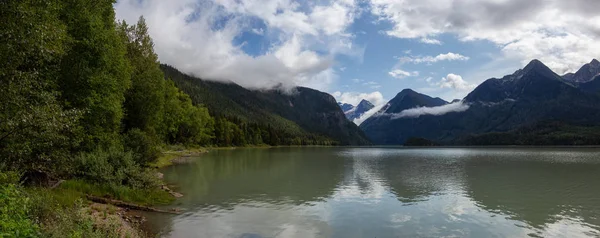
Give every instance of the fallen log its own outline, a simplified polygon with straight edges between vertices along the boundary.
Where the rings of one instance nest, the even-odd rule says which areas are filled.
[[[119,207],[126,208],[134,210],[145,211],[174,214],[181,214],[180,212],[163,210],[151,207],[139,205],[118,200],[100,197],[90,195],[86,195],[87,199],[93,202],[113,205]]]
[[[58,181],[50,187],[50,189],[54,189],[64,182],[66,181],[64,180],[60,180]]]

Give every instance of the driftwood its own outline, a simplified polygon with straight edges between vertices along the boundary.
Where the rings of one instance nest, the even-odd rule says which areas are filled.
[[[98,197],[90,195],[86,195],[87,199],[91,201],[104,204],[108,204],[120,207],[125,208],[142,211],[146,211],[162,213],[176,214],[180,214],[180,212],[163,210],[151,207],[139,205],[118,200],[100,197]]]
[[[50,187],[50,189],[54,189],[64,182],[66,181],[64,180],[60,180],[58,181]]]

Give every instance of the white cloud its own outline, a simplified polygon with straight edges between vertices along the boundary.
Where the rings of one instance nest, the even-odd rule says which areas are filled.
[[[155,43],[155,50],[161,62],[172,65],[184,72],[209,80],[232,81],[248,88],[268,88],[280,85],[288,87],[299,85],[325,90],[337,79],[337,73],[333,68],[335,56],[339,54],[362,57],[363,49],[352,44],[352,36],[346,31],[354,19],[356,8],[353,0],[333,0],[316,4],[304,4],[289,0],[209,0],[205,1],[189,0],[173,0],[169,1],[157,0],[120,0],[115,5],[117,17],[131,23],[136,22],[139,15],[145,15],[149,28],[149,32]],[[261,36],[267,31],[272,43],[263,53],[257,56],[246,54],[236,40],[244,32],[252,32]],[[266,27],[257,29],[252,22],[261,22]]]
[[[264,35],[264,31],[263,28],[260,28],[256,29],[258,28],[253,28],[252,31],[254,34],[259,35]]]
[[[353,120],[353,121],[356,125],[360,125],[361,124],[369,118],[381,110],[385,105],[385,103],[380,103],[382,104],[376,105],[370,110],[364,113],[360,117]]]
[[[463,112],[469,109],[470,106],[468,104],[464,104],[462,101],[460,102],[434,107],[418,107],[404,110],[399,113],[392,114],[390,119],[408,118],[412,118],[419,117],[425,115],[432,115],[437,116],[446,114],[452,112]]]
[[[458,75],[450,73],[439,82],[439,86],[442,88],[450,88],[458,90],[469,90],[475,88],[476,85],[470,84],[464,80],[463,79],[460,75]]]
[[[466,56],[456,53],[449,52],[449,53],[444,54],[440,54],[436,56],[432,56],[414,57],[415,56],[408,57],[408,56],[400,58],[400,63],[404,63],[411,62],[416,64],[421,63],[433,63],[441,61],[465,61],[471,59],[467,56]]]
[[[321,29],[325,34],[330,35],[336,34],[343,33],[348,25],[351,24],[354,19],[354,1],[349,1],[345,2],[341,1],[339,2],[335,2],[329,6],[319,6],[315,7],[310,15],[311,20],[315,26]]]
[[[358,118],[353,121],[356,125],[359,125],[367,119],[376,113],[385,105],[387,101],[383,97],[382,92],[376,91],[369,93],[347,92],[341,92],[337,91],[331,94],[336,98],[336,100],[343,103],[346,103],[357,106],[363,99],[371,102],[374,106],[374,108],[364,113]],[[372,82],[363,83],[366,85],[370,85],[373,89],[374,86],[379,89],[380,85],[374,85],[378,83]]]
[[[390,36],[408,39],[425,39],[448,33],[456,36],[463,41],[484,40],[489,41],[497,45],[503,53],[500,57],[504,57],[519,61],[524,65],[532,59],[537,58],[545,63],[559,74],[568,71],[573,71],[594,58],[600,57],[600,31],[600,15],[596,9],[600,9],[600,1],[594,0],[573,0],[569,1],[559,0],[449,0],[445,1],[433,0],[370,0],[372,14],[392,23],[393,27],[384,32]]]
[[[400,79],[413,76],[418,76],[419,74],[419,72],[417,71],[409,72],[399,69],[393,69],[392,71],[388,72],[389,75],[395,78]]]
[[[436,39],[424,37],[420,39],[420,42],[427,44],[431,44],[440,45],[442,44],[442,42]]]
[[[358,105],[363,99],[368,101],[375,105],[375,106],[383,104],[386,102],[381,92],[377,91],[376,91],[369,93],[347,92],[343,92],[337,91],[332,93],[336,100],[343,103],[346,103],[354,105]]]

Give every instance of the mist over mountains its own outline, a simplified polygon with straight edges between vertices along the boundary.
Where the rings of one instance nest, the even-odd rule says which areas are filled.
[[[600,63],[596,59],[582,66],[577,72],[560,76],[538,60],[532,60],[527,66],[501,78],[491,78],[479,85],[462,100],[455,100],[451,103],[407,89],[401,91],[380,110],[361,124],[360,127],[374,144],[403,144],[410,138],[422,138],[444,144],[561,144],[572,145],[597,143],[595,131],[600,122]],[[588,133],[573,133],[586,130]]]
[[[165,75],[173,79],[177,86],[190,95],[194,103],[206,105],[212,114],[226,118],[232,122],[252,125],[262,131],[273,131],[277,136],[278,143],[299,143],[303,142],[348,145],[378,144],[391,145],[401,145],[411,138],[417,138],[430,144],[453,145],[575,145],[600,144],[600,62],[594,60],[582,66],[578,71],[560,76],[551,70],[539,60],[533,60],[523,68],[501,78],[491,78],[480,84],[464,98],[449,102],[437,97],[433,97],[408,89],[402,90],[386,104],[376,106],[364,99],[356,105],[338,102],[330,95],[308,88],[298,87],[290,91],[247,89],[235,84],[206,81],[186,75],[166,65],[161,66]],[[300,142],[289,141],[291,137]],[[268,133],[261,136],[268,138]]]
[[[338,104],[348,119],[348,120],[353,121],[356,119],[360,118],[362,116],[368,111],[374,108],[375,106],[370,102],[364,99],[359,102],[360,103],[355,106],[347,103],[344,103],[338,102]]]

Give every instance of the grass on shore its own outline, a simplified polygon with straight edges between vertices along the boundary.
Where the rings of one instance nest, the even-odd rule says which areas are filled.
[[[168,204],[174,200],[173,196],[157,187],[150,189],[138,189],[124,186],[112,185],[102,185],[94,184],[81,180],[71,180],[65,181],[56,188],[32,187],[19,185],[17,176],[0,173],[0,237],[68,237],[97,238],[112,237],[116,238],[127,237],[141,237],[140,233],[128,224],[115,212],[118,208],[108,205],[99,205],[106,208],[100,210],[93,207],[98,205],[87,201],[85,194],[103,197],[108,197],[126,202],[149,206]]]
[[[86,194],[101,197],[108,197],[126,202],[147,206],[163,205],[168,204],[174,200],[174,197],[167,192],[158,188],[150,189],[139,189],[123,186],[91,184],[81,180],[69,180],[61,184],[56,190],[60,193],[84,198]]]
[[[158,168],[162,168],[167,167],[173,164],[173,160],[183,157],[197,155],[208,152],[208,149],[204,148],[186,148],[172,147],[167,150],[161,153],[161,156],[154,162],[150,164],[151,167]]]

